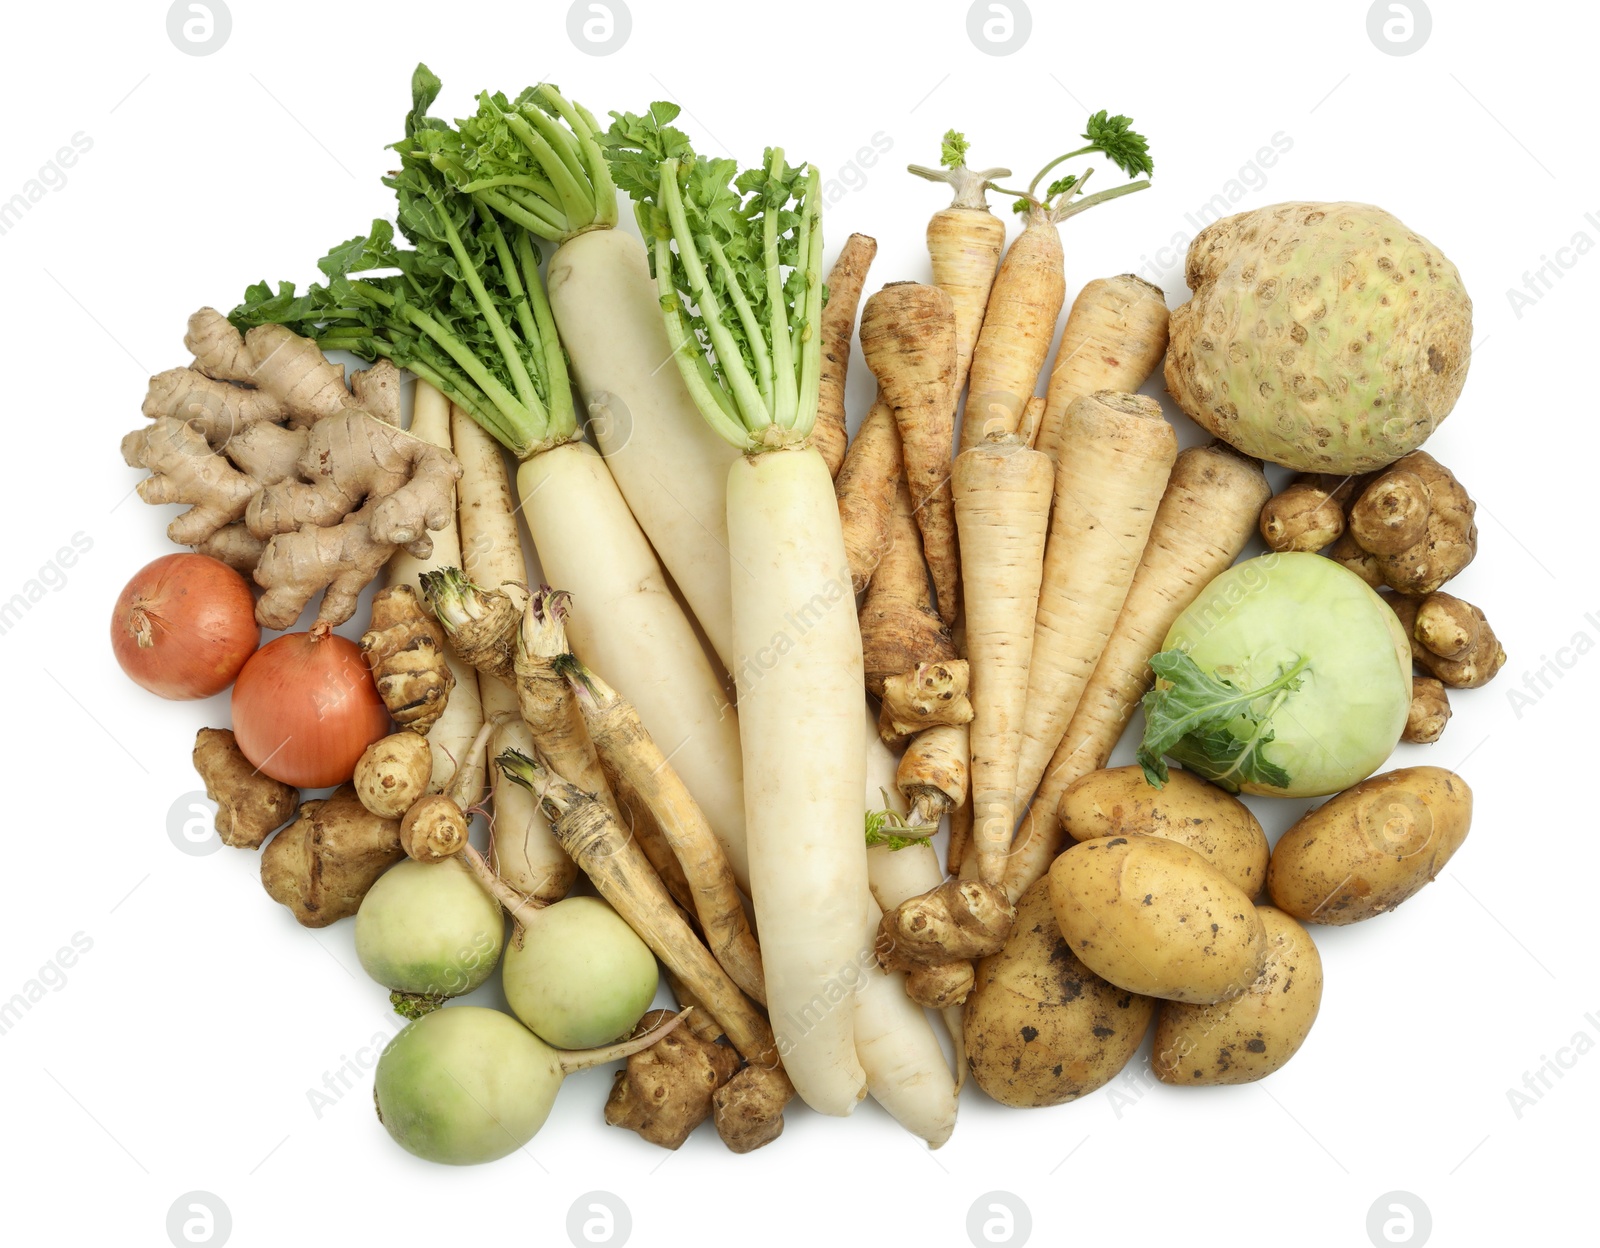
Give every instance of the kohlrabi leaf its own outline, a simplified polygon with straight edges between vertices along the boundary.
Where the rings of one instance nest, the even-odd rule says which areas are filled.
[[[1160,788],[1168,777],[1166,754],[1224,787],[1236,792],[1242,783],[1252,782],[1279,788],[1288,787],[1292,777],[1264,757],[1263,750],[1273,739],[1271,719],[1284,697],[1298,689],[1309,662],[1303,657],[1268,683],[1255,689],[1242,689],[1226,679],[1205,671],[1183,650],[1166,650],[1151,657],[1150,666],[1158,679],[1142,701],[1147,727],[1136,757],[1149,783]],[[1241,737],[1237,729],[1241,724],[1248,729]]]

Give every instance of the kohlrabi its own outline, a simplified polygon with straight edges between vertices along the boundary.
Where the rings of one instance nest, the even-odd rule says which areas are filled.
[[[1253,558],[1220,574],[1178,618],[1151,664],[1157,682],[1143,702],[1147,727],[1137,758],[1151,784],[1161,785],[1168,775],[1163,755],[1233,792],[1309,797],[1338,792],[1367,777],[1388,758],[1405,727],[1412,689],[1410,648],[1395,613],[1360,579],[1337,563],[1314,554],[1284,553]]]

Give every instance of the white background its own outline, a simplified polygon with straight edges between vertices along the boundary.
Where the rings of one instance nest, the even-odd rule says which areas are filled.
[[[1535,303],[1517,310],[1506,293],[1580,233],[1600,244],[1600,185],[1592,160],[1594,19],[1572,6],[1434,4],[1431,37],[1411,56],[1385,55],[1367,36],[1367,4],[1035,5],[1030,41],[1009,57],[979,52],[956,0],[917,5],[633,0],[631,39],[611,56],[582,55],[567,36],[564,3],[341,5],[234,0],[229,40],[207,57],[176,50],[160,3],[14,7],[9,11],[0,201],[19,191],[80,131],[93,146],[0,242],[0,344],[10,393],[0,600],[23,590],[78,532],[93,545],[4,637],[6,730],[17,766],[0,940],[0,1001],[23,988],[79,932],[93,947],[0,1041],[5,1083],[6,1240],[165,1245],[168,1206],[194,1189],[227,1206],[239,1246],[484,1233],[560,1245],[573,1200],[598,1188],[627,1203],[636,1243],[963,1243],[973,1200],[998,1189],[1027,1204],[1036,1244],[1102,1239],[1365,1244],[1368,1207],[1395,1189],[1430,1209],[1436,1244],[1552,1243],[1589,1239],[1600,1056],[1561,1047],[1600,1042],[1600,985],[1590,966],[1596,850],[1592,715],[1600,661],[1557,648],[1600,635],[1594,549],[1594,314],[1600,256],[1559,253],[1575,263]],[[954,1140],[932,1155],[868,1103],[848,1122],[793,1110],[781,1141],[747,1158],[728,1155],[708,1127],[673,1155],[599,1123],[608,1072],[574,1078],[528,1152],[470,1171],[427,1166],[393,1146],[371,1114],[369,1069],[319,1118],[307,1093],[396,1023],[353,959],[349,924],[310,933],[261,893],[253,853],[183,854],[167,836],[168,809],[199,786],[187,760],[196,728],[225,722],[226,703],[163,704],[123,679],[106,644],[111,601],[134,569],[167,550],[161,512],[127,497],[139,477],[116,454],[152,372],[181,364],[185,317],[203,303],[229,308],[249,280],[312,277],[315,257],[387,211],[384,144],[396,137],[419,55],[445,80],[439,113],[460,115],[476,91],[553,80],[598,112],[674,97],[703,151],[751,160],[775,141],[851,188],[827,213],[830,253],[854,229],[881,242],[870,284],[927,276],[921,230],[943,193],[901,172],[908,160],[933,164],[946,126],[966,129],[977,161],[1028,170],[1070,146],[1090,109],[1130,112],[1152,140],[1156,187],[1065,226],[1069,293],[1089,278],[1152,265],[1174,305],[1185,297],[1179,256],[1157,252],[1278,133],[1293,143],[1238,207],[1302,198],[1377,201],[1444,248],[1476,298],[1476,352],[1461,405],[1429,445],[1479,500],[1480,557],[1450,588],[1486,608],[1511,658],[1492,687],[1461,694],[1443,742],[1397,757],[1461,768],[1478,795],[1472,837],[1436,883],[1393,915],[1346,929],[1316,929],[1328,980],[1321,1018],[1299,1057],[1264,1084],[1175,1090],[1129,1077],[1081,1102],[1051,1110],[1003,1111],[969,1087]],[[1573,1064],[1518,1115],[1507,1092],[1560,1055]],[[1508,695],[1549,658],[1577,661],[1520,707]],[[847,168],[877,134],[893,148],[874,168]],[[1279,802],[1263,815],[1274,835],[1307,804]]]

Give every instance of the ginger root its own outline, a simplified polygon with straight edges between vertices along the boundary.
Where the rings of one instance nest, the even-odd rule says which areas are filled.
[[[1004,889],[975,880],[951,879],[922,895],[911,898],[882,916],[876,943],[877,960],[886,971],[907,971],[982,957],[1000,951],[1016,915]]]
[[[714,1093],[739,1071],[740,1058],[732,1048],[704,1039],[686,1026],[676,1029],[653,1045],[629,1057],[625,1069],[616,1073],[604,1113],[606,1124],[633,1130],[648,1142],[675,1151],[698,1126],[712,1116]],[[669,1010],[653,1010],[643,1016],[633,1034],[642,1035],[674,1016]]]
[[[1399,617],[1411,644],[1413,661],[1431,676],[1450,688],[1475,688],[1484,685],[1502,668],[1507,656],[1481,609],[1449,594],[1438,592],[1421,596],[1398,594],[1387,599]]]
[[[1372,479],[1349,506],[1345,539],[1330,554],[1372,583],[1371,577],[1403,594],[1431,595],[1470,563],[1476,552],[1475,504],[1453,474],[1425,451],[1414,451]]]
[[[938,726],[957,726],[971,722],[974,713],[968,694],[970,674],[967,660],[950,660],[945,662],[919,663],[908,672],[886,678],[883,686],[879,725],[880,735],[887,744],[894,744],[927,728]]]
[[[1346,529],[1345,510],[1347,502],[1368,478],[1302,472],[1287,487],[1264,504],[1259,519],[1259,531],[1269,549],[1279,552],[1318,552],[1342,537]]]
[[[214,827],[225,846],[258,849],[270,834],[294,816],[301,797],[298,790],[259,773],[241,753],[230,730],[203,728],[197,734],[192,760],[204,783],[207,795],[218,804]]]
[[[423,737],[443,713],[455,682],[444,653],[445,639],[443,630],[424,610],[413,589],[407,583],[387,587],[372,598],[370,627],[360,640],[361,649],[373,673],[376,687],[396,724]]]
[[[1401,739],[1411,743],[1432,744],[1440,738],[1451,716],[1451,711],[1446,688],[1443,683],[1435,678],[1416,676],[1413,680],[1413,691],[1407,723]]]
[[[356,913],[363,897],[382,872],[405,856],[400,840],[398,821],[375,815],[362,805],[352,784],[344,784],[328,798],[303,803],[297,819],[277,835],[262,852],[261,877],[267,893],[291,910],[298,922],[307,927],[322,927]]]
[[[195,356],[193,365],[153,376],[142,409],[152,423],[122,439],[125,462],[153,474],[137,488],[145,502],[189,506],[169,526],[168,537],[250,572],[267,592],[257,605],[257,618],[266,628],[289,629],[312,597],[326,589],[317,620],[330,627],[350,619],[360,592],[398,547],[424,559],[432,549],[429,533],[450,523],[460,466],[449,452],[412,437],[398,428],[398,375],[392,367],[376,365],[346,387],[343,368],[328,361],[314,343],[276,325],[257,326],[243,336],[217,311],[207,308],[191,316],[185,342]]]

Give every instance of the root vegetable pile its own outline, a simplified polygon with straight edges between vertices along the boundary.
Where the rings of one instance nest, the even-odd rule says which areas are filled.
[[[257,852],[264,891],[305,928],[351,918],[360,965],[408,1023],[382,1053],[373,1086],[381,1125],[407,1151],[447,1165],[490,1162],[519,1150],[544,1126],[565,1073],[619,1061],[602,1119],[661,1149],[690,1146],[704,1121],[735,1154],[773,1144],[791,1113],[848,1116],[866,1096],[932,1149],[951,1139],[965,1081],[1007,1107],[1061,1106],[1111,1082],[1153,1033],[1152,1073],[1173,1088],[1244,1083],[1326,1057],[1313,1034],[1325,978],[1314,930],[1378,918],[1416,895],[1467,841],[1473,794],[1460,775],[1390,756],[1432,743],[1508,657],[1464,573],[1479,552],[1474,500],[1429,445],[1466,379],[1472,304],[1442,252],[1379,208],[1349,203],[1275,205],[1214,222],[1190,246],[1186,305],[1129,273],[1089,279],[1069,302],[1063,222],[1151,185],[1150,147],[1128,117],[1102,111],[1022,189],[1005,168],[968,169],[966,136],[946,131],[937,168],[910,167],[954,194],[926,225],[926,265],[869,278],[886,222],[826,253],[822,175],[771,146],[750,166],[701,152],[665,102],[600,119],[550,84],[474,96],[456,121],[431,115],[442,84],[419,64],[370,225],[323,255],[314,285],[253,284],[229,316],[203,308],[187,326],[192,363],[150,379],[143,427],[121,442],[145,502],[181,506],[166,535],[183,547],[137,573],[115,608],[111,642],[129,678],[168,699],[231,695],[230,726],[200,729],[192,753],[224,845]],[[1272,845],[1260,802],[1325,796]],[[859,344],[877,397],[848,411],[846,371]],[[1172,417],[1150,380],[1162,365],[1172,399],[1213,441]],[[1022,221],[1012,240],[989,198],[1009,198]],[[505,1009],[471,1004],[497,974]],[[1087,194],[1098,163],[1127,179]],[[641,236],[616,228],[625,194]],[[348,377],[335,351],[370,363]]]

